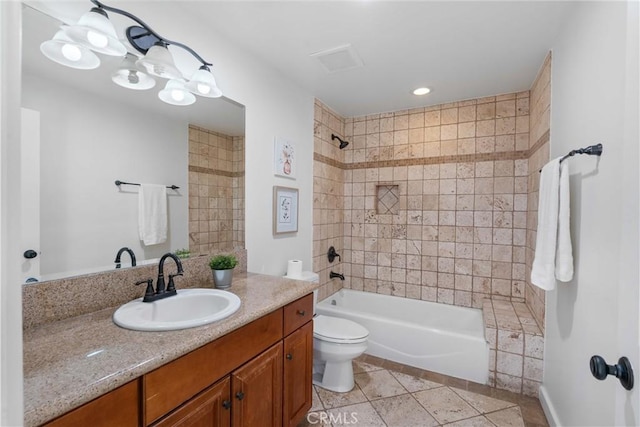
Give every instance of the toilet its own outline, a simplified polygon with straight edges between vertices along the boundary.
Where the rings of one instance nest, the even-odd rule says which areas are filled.
[[[317,289],[314,293],[314,333],[313,343],[314,347],[313,364],[313,383],[318,386],[336,392],[348,392],[354,388],[354,380],[352,360],[364,353],[367,348],[367,340],[370,332],[361,325],[351,320],[335,317],[315,314],[315,304],[317,300]],[[318,273],[308,272],[302,272],[302,280],[318,282],[319,278]]]

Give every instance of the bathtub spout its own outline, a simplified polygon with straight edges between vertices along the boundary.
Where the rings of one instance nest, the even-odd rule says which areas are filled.
[[[331,270],[329,277],[331,278],[329,279],[338,278],[343,281],[345,280],[345,278],[343,274],[336,273],[332,271]]]

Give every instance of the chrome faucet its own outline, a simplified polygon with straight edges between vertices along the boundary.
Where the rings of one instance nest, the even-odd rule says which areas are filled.
[[[150,302],[169,297],[177,294],[174,282],[174,277],[183,275],[184,271],[180,260],[174,253],[167,253],[160,259],[155,291],[153,285],[153,281],[151,278],[137,282],[136,285],[145,284],[147,285],[144,297],[143,298],[143,302]],[[177,268],[177,273],[169,276],[167,287],[165,290],[164,269],[164,262],[169,257],[175,261]]]
[[[136,258],[134,252],[130,248],[126,247],[122,247],[117,253],[115,260],[116,266],[115,268],[121,268],[121,255],[125,252],[127,252],[130,256],[131,260],[131,264],[132,266],[136,266]]]

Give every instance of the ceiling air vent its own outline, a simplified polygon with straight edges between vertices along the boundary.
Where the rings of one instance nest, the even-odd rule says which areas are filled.
[[[354,48],[349,44],[347,44],[317,52],[309,55],[318,59],[327,72],[332,73],[355,68],[363,66],[363,63],[357,54]]]

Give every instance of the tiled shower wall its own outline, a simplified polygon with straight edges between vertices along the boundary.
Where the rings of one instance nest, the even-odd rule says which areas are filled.
[[[526,283],[525,294],[526,303],[543,332],[544,330],[545,306],[545,292],[530,283],[530,274],[534,255],[537,224],[538,194],[540,175],[539,171],[549,160],[550,105],[551,91],[551,52],[546,58],[540,71],[531,89],[530,136],[530,151],[529,162],[527,230],[526,253]]]
[[[529,129],[529,91],[421,108],[354,118],[345,120],[345,136],[352,144],[344,152],[344,271],[348,278],[343,286],[366,291],[465,306],[482,307],[482,299],[489,297],[501,297],[524,301]]]
[[[189,132],[189,248],[193,254],[208,254],[222,250],[229,251],[244,244],[244,138],[227,136],[213,131],[190,125]]]
[[[245,140],[244,136],[234,136],[232,139],[233,148],[232,155],[232,169],[233,175],[232,179],[233,215],[233,226],[232,243],[234,248],[245,248],[245,181]]]
[[[343,261],[345,256],[343,243],[344,177],[343,163],[345,150],[339,150],[337,141],[331,139],[331,134],[336,134],[341,137],[344,135],[344,119],[316,99],[314,109],[314,169],[313,228],[313,271],[319,274],[321,286],[319,290],[319,300],[323,299],[342,288],[342,282],[338,279],[329,280],[329,274],[332,270],[338,273],[344,273],[343,268],[344,264],[337,257],[332,264],[328,262],[327,254],[329,247],[334,246]]]

